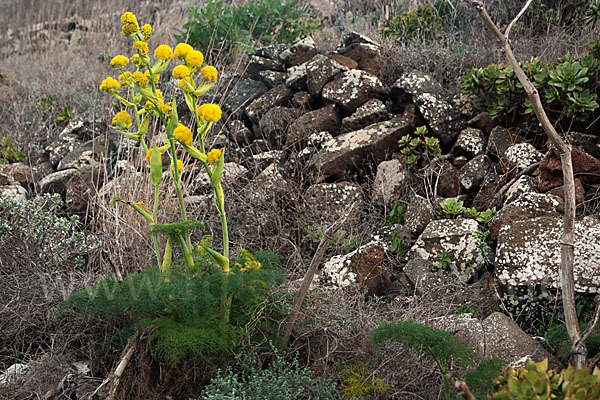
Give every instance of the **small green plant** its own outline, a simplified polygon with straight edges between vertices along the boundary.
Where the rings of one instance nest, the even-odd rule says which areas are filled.
[[[474,317],[472,318],[476,318],[478,317],[478,313],[476,309],[473,307],[469,307],[465,304],[463,304],[458,311],[455,312],[455,314],[470,314]]]
[[[518,400],[543,400],[548,399],[567,400],[590,400],[600,398],[600,369],[596,368],[592,374],[585,367],[576,372],[571,365],[559,372],[553,369],[548,369],[548,359],[538,362],[528,360],[523,368],[507,368],[501,376],[495,382],[493,395],[488,395],[488,399],[497,400],[511,399]]]
[[[391,250],[393,251],[402,252],[405,248],[406,244],[402,235],[398,229],[394,229],[391,235]]]
[[[390,211],[384,218],[383,226],[395,226],[396,224],[400,224],[404,223],[407,207],[402,201],[395,200]]]
[[[449,198],[440,204],[440,215],[447,217],[453,217],[461,215],[466,211],[463,205],[463,201],[458,201],[453,198]]]
[[[491,263],[493,259],[493,255],[491,251],[491,241],[489,238],[490,232],[487,230],[483,232],[477,230],[472,234],[475,239],[475,244],[480,253],[482,258],[485,262],[487,264]]]
[[[447,252],[444,252],[438,256],[438,263],[437,265],[440,269],[445,270],[450,270],[450,269],[453,264],[452,260],[450,256]]]
[[[292,1],[272,0],[259,1],[255,0],[228,5],[222,0],[209,0],[205,3],[201,3],[197,8],[189,7],[188,11],[190,18],[184,26],[184,31],[174,37],[179,41],[187,43],[195,47],[223,51],[227,54],[246,53],[256,47],[276,43],[289,44],[297,39],[308,35],[320,28],[321,24],[319,20],[312,19],[300,9],[297,2]]]
[[[53,106],[58,104],[59,102],[58,96],[54,94],[47,94],[42,97],[36,102],[35,107],[39,109],[47,109],[52,107]]]
[[[288,362],[272,345],[275,357],[273,361],[263,368],[259,367],[257,357],[253,355],[244,355],[237,357],[233,368],[229,367],[224,374],[220,374],[211,380],[210,384],[204,388],[202,398],[206,400],[233,400],[237,399],[250,400],[309,400],[314,399],[333,400],[339,398],[335,383],[327,379],[315,378],[312,371],[306,368],[301,368],[296,355]]]
[[[343,378],[342,388],[343,394],[343,398],[348,399],[368,399],[388,394],[390,388],[388,384],[380,378],[376,377],[366,366],[359,364],[353,364],[342,369],[341,374]]]
[[[394,17],[386,21],[380,30],[380,35],[386,38],[398,41],[407,42],[415,41],[427,43],[444,39],[446,35],[443,26],[443,22],[435,9],[429,5],[420,4],[415,11],[409,11]]]
[[[61,110],[58,114],[55,119],[57,123],[64,123],[68,122],[71,118],[77,114],[76,110],[74,109],[70,109],[66,106],[61,109]]]
[[[411,166],[416,165],[422,160],[428,160],[432,157],[437,159],[441,154],[441,150],[439,145],[439,141],[437,138],[424,136],[427,134],[427,130],[426,126],[422,126],[415,129],[414,135],[404,135],[398,142],[400,152],[405,158],[407,164]]]
[[[7,164],[17,162],[22,162],[26,160],[25,156],[22,152],[17,150],[17,147],[15,143],[12,139],[8,137],[2,136],[0,139],[0,164]]]
[[[405,346],[425,353],[435,361],[443,377],[446,395],[447,400],[450,398],[450,387],[447,374],[451,360],[459,361],[464,367],[472,360],[473,354],[472,350],[459,342],[454,336],[445,331],[433,328],[410,321],[404,322],[389,323],[380,325],[371,331],[369,339],[372,344],[377,346],[387,341],[393,341],[398,342]]]

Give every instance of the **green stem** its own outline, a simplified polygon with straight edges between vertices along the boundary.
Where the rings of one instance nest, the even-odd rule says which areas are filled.
[[[158,241],[158,237],[156,232],[152,233],[152,238],[158,263],[159,270],[162,268],[162,258]],[[159,185],[155,185],[155,192],[153,210],[153,224],[157,223],[158,202],[159,200]]]
[[[175,146],[175,141],[171,138],[169,142],[171,148],[173,167],[173,171],[175,183],[175,188],[178,200],[179,207],[182,219],[182,223],[187,221],[185,206],[182,194],[180,181],[180,177],[178,169],[178,162]],[[189,232],[185,232],[185,237],[188,249],[192,248],[190,235]]]
[[[433,353],[432,349],[428,346],[426,346],[430,356],[433,358],[441,372],[443,377],[445,389],[446,396],[446,400],[450,398],[450,388],[448,379],[447,374],[447,370],[445,366],[433,355]]]
[[[183,254],[184,261],[189,271],[193,272],[194,270],[194,264],[192,256],[190,252],[190,248],[187,246],[185,238],[180,235],[178,237]],[[188,239],[190,234],[186,232]]]

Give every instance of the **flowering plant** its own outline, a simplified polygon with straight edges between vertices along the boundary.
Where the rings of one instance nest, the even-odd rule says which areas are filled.
[[[149,223],[158,265],[168,278],[172,261],[172,248],[175,243],[181,247],[185,266],[193,272],[195,268],[189,231],[202,223],[188,220],[182,194],[182,177],[184,166],[178,155],[178,149],[186,152],[192,157],[202,163],[214,190],[214,202],[221,221],[223,240],[223,249],[221,254],[207,246],[202,246],[225,274],[231,273],[229,258],[229,243],[223,191],[221,183],[224,163],[224,149],[213,149],[207,152],[204,139],[213,124],[221,119],[221,109],[216,104],[200,104],[200,99],[217,81],[217,70],[211,66],[202,66],[204,62],[203,54],[184,43],[179,43],[173,51],[168,45],[160,45],[154,51],[152,60],[149,55],[148,42],[152,35],[152,27],[147,24],[140,27],[134,14],[127,12],[121,16],[122,34],[134,40],[133,48],[134,54],[129,58],[120,54],[110,61],[111,67],[120,74],[117,79],[108,76],[100,85],[100,89],[115,97],[123,109],[114,116],[111,123],[121,134],[140,143],[144,150],[154,188],[154,202],[152,211],[145,209],[141,202],[134,202],[115,197],[112,203],[121,202],[129,205]],[[159,191],[163,180],[161,157],[165,153],[170,159],[169,173],[174,185],[178,200],[181,223],[158,224]],[[173,62],[182,62],[174,68],[171,76],[179,81],[178,86],[195,120],[195,131],[180,123],[177,114],[176,95],[171,102],[166,102],[161,91],[156,88],[161,73]],[[153,145],[150,149],[145,138],[152,118],[156,118],[164,128],[166,133],[165,144],[161,146]],[[161,252],[158,240],[158,232],[168,237],[165,247]],[[133,71],[125,70],[132,65]]]

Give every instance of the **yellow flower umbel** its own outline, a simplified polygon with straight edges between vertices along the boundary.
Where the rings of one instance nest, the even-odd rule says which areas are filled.
[[[217,69],[211,66],[205,66],[205,67],[201,69],[200,73],[204,80],[210,82],[216,82],[217,80]]]
[[[116,114],[113,118],[112,122],[112,126],[118,126],[123,130],[128,130],[129,128],[132,124],[132,119],[128,112],[126,111],[121,111]]]
[[[139,54],[135,53],[130,59],[130,61],[139,68],[142,68],[147,65],[147,57],[142,58]]]
[[[215,104],[202,104],[198,109],[198,116],[205,121],[209,121],[215,123],[219,121],[221,117],[222,112],[219,106]]]
[[[177,141],[178,141],[185,146],[189,146],[192,144],[193,136],[193,135],[190,129],[189,129],[185,126],[183,124],[179,123],[178,127],[174,129],[173,135]]]
[[[153,31],[151,26],[148,24],[144,24],[140,29],[140,33],[141,31],[144,40],[147,41],[150,37],[151,36]]]
[[[159,45],[161,46],[157,47],[154,53],[154,58],[159,59],[164,61],[168,60],[172,57],[173,53],[172,49],[167,45]]]
[[[147,43],[142,41],[136,41],[133,46],[133,49],[137,51],[141,56],[143,56],[147,55],[149,51]]]
[[[175,79],[183,79],[189,76],[190,76],[190,72],[189,68],[184,65],[179,65],[174,68],[172,74]]]
[[[129,63],[129,59],[126,57],[121,55],[117,55],[119,56],[116,56],[111,60],[110,65],[113,69],[118,70],[122,70],[125,65]]]
[[[135,35],[139,30],[139,26],[136,18],[134,14],[130,12],[125,12],[121,17],[121,22],[122,26],[121,28],[123,36],[131,37]]]
[[[216,149],[212,149],[208,154],[208,161],[207,159],[208,164],[212,165],[213,166],[217,163],[221,156],[222,152],[222,150]]]
[[[107,77],[105,80],[104,79],[99,87],[101,91],[105,91],[109,93],[114,93],[118,91],[120,87],[120,85],[118,81],[111,77]]]
[[[186,64],[191,68],[189,69],[196,70],[202,65],[204,60],[203,55],[200,51],[193,50],[189,52],[188,52],[186,56],[185,55],[185,60]]]
[[[193,51],[193,48],[189,45],[185,43],[179,43],[175,48],[173,55],[173,59],[184,60],[186,56],[189,52]]]
[[[137,71],[133,73],[133,78],[140,88],[146,88],[149,83],[149,79],[144,73]]]
[[[127,71],[125,71],[120,75],[118,77],[118,82],[123,86],[130,87],[131,89],[134,85],[134,81],[131,72]]]

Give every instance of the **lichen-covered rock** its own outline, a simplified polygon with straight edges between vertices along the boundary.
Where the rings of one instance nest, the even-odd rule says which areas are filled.
[[[496,256],[496,272],[499,280],[512,286],[542,284],[556,288],[560,286],[559,274],[561,238],[562,232],[562,219],[550,217],[537,217],[502,226],[499,233]],[[600,222],[592,217],[587,217],[582,221],[575,221],[575,255],[574,262],[575,290],[580,292],[593,293],[600,293],[600,253],[597,248],[600,240]]]
[[[454,108],[463,118],[470,119],[469,126],[471,126],[479,129],[483,129],[472,124],[473,119],[476,118],[480,114],[485,112],[485,105],[484,101],[482,97],[475,94],[468,95],[460,93],[452,97],[451,103]]]
[[[321,178],[339,177],[374,160],[379,161],[385,158],[386,153],[393,149],[397,148],[397,141],[403,136],[414,130],[405,119],[398,117],[391,120],[375,124],[360,130],[341,135],[325,143],[324,149],[311,158],[310,163],[316,171],[320,173]]]
[[[511,134],[509,130],[501,126],[497,126],[492,129],[488,138],[488,141],[486,149],[486,153],[489,155],[494,156],[498,159],[504,157],[506,151],[511,145],[522,143],[524,139],[519,136]]]
[[[330,54],[329,56],[332,60],[348,69],[357,69],[358,67],[358,63],[354,60],[348,57],[344,56],[340,54],[337,54],[333,53],[335,54]]]
[[[600,160],[597,159],[574,147],[572,147],[571,155],[574,175],[584,183],[591,185],[600,183]],[[545,156],[540,165],[540,174],[538,184],[539,191],[545,192],[555,187],[563,185],[562,174],[562,166],[559,155],[551,152]]]
[[[318,52],[314,41],[311,37],[307,37],[303,39],[296,42],[291,46],[282,52],[279,57],[283,60],[288,67],[295,66],[302,64],[312,59]]]
[[[307,190],[304,198],[301,215],[304,223],[314,230],[321,229],[325,229],[339,219],[348,212],[353,203],[357,202],[362,202],[362,191],[360,186],[354,183],[348,182],[339,182],[337,183],[325,183],[312,185]],[[349,215],[347,224],[356,220],[360,207],[356,207],[353,215]]]
[[[281,60],[280,56],[282,52],[286,51],[286,46],[283,44],[274,44],[268,46],[262,47],[255,50],[251,55],[255,56],[262,57],[274,60]]]
[[[0,198],[4,198],[12,200],[17,202],[24,203],[27,201],[28,195],[27,189],[17,183],[13,184],[4,184],[0,185]]]
[[[275,60],[263,57],[253,55],[249,57],[243,76],[252,79],[256,80],[260,80],[260,72],[265,71],[278,71],[283,72],[283,62],[280,60]]]
[[[492,221],[489,228],[491,240],[497,240],[500,232],[503,226],[512,224],[518,221],[526,220],[537,217],[548,216],[560,216],[564,206],[561,198],[547,194],[542,194],[534,192],[525,192],[515,200],[505,205],[496,215]]]
[[[340,46],[340,48],[345,48],[353,44],[357,44],[361,43],[363,44],[367,44],[378,47],[379,45],[377,42],[367,36],[362,34],[355,31],[350,31],[345,34],[342,39]]]
[[[343,288],[355,285],[361,290],[367,290],[367,295],[371,295],[382,296],[388,293],[391,283],[391,274],[384,268],[385,250],[385,245],[381,242],[374,241],[360,247],[352,252],[345,255],[335,256],[325,263],[319,277],[319,281],[329,282],[339,288]]]
[[[384,161],[379,164],[377,168],[377,172],[373,186],[373,196],[376,201],[385,205],[391,205],[395,199],[400,196],[407,183],[408,173],[406,165],[397,159],[391,159],[393,160]]]
[[[389,119],[389,114],[384,103],[380,100],[375,98],[368,101],[361,106],[351,115],[343,119],[342,122],[341,133],[346,133],[364,128],[369,125]]]
[[[473,128],[466,128],[461,131],[451,151],[451,153],[457,156],[463,155],[470,159],[484,152],[485,148],[485,136],[481,130]]]
[[[432,205],[426,198],[417,195],[416,194],[407,207],[405,215],[405,221],[404,225],[408,228],[413,238],[414,237],[418,237],[425,229],[433,219],[434,211]]]
[[[514,183],[506,190],[505,195],[504,205],[508,205],[526,193],[533,192],[537,192],[537,186],[535,178],[527,175],[523,175]]]
[[[458,132],[452,129],[454,121],[458,119],[456,113],[446,99],[447,95],[445,91],[439,83],[432,77],[425,73],[414,71],[402,75],[392,86],[391,96],[401,102],[407,102],[412,99],[427,122],[432,131],[440,140],[444,144],[452,143]]]
[[[358,65],[358,68],[373,75],[378,76],[383,65],[383,62],[380,51],[380,46],[372,43],[367,43],[355,42],[342,49],[338,50],[338,53],[346,57],[348,57],[356,61]]]
[[[348,70],[339,75],[332,81],[326,84],[322,90],[322,96],[324,100],[337,104],[346,111],[352,112],[365,103],[370,99],[372,95],[383,92],[384,88],[378,78],[362,70]]]
[[[58,171],[70,168],[79,168],[85,165],[91,165],[98,162],[103,162],[110,158],[110,155],[116,151],[116,147],[110,138],[103,136],[98,136],[80,145],[61,159],[56,168]]]
[[[255,138],[253,133],[242,121],[238,120],[231,120],[227,122],[227,127],[230,134],[231,141],[238,147],[246,145],[249,143]]]
[[[303,64],[289,68],[286,75],[285,84],[294,91],[307,90],[307,63],[303,63]]]
[[[28,187],[34,184],[34,177],[33,172],[31,167],[24,163],[12,163],[8,164],[0,164],[0,184],[5,185],[10,184],[14,182],[18,182],[22,187]],[[5,180],[3,180],[2,176],[5,176]]]
[[[246,106],[263,94],[267,92],[268,88],[263,82],[257,80],[247,79],[243,79],[236,83],[226,95],[223,102],[223,110],[239,119],[242,115]]]
[[[243,188],[243,195],[250,201],[258,204],[266,202],[278,197],[288,186],[288,182],[284,179],[281,168],[277,162],[273,162],[265,168],[247,185]]]
[[[260,120],[266,112],[277,106],[286,106],[292,96],[291,90],[284,85],[280,85],[271,89],[250,103],[245,109],[246,114],[252,123],[258,124]]]
[[[295,120],[289,127],[286,140],[286,146],[304,147],[308,138],[311,134],[326,131],[336,135],[339,130],[341,120],[340,116],[335,105],[331,104],[317,110],[306,113]]]
[[[314,57],[306,64],[307,80],[307,87],[310,94],[314,96],[319,96],[324,85],[331,80],[341,71],[347,69],[330,58],[319,54]]]
[[[492,170],[492,164],[488,156],[484,154],[480,154],[465,164],[458,172],[461,185],[468,191],[474,191],[478,189],[486,176]]]
[[[280,143],[286,140],[288,130],[295,121],[299,118],[303,111],[287,107],[274,107],[266,112],[259,121],[259,126],[262,136],[274,143]]]
[[[273,71],[267,70],[269,71],[260,71],[258,74],[260,80],[266,84],[269,89],[271,89],[277,86],[285,83],[287,75],[285,72]]]
[[[506,363],[511,365],[521,360],[525,357],[538,361],[552,357],[543,346],[528,335],[509,317],[499,312],[495,312],[483,320],[462,330],[456,334],[457,338],[466,345],[474,349],[477,355],[478,360],[484,360],[492,358],[500,358]]]
[[[476,220],[459,218],[460,219],[449,219],[437,220],[430,222],[407,254],[408,259],[419,257],[435,263],[439,262],[440,255],[445,254],[449,256],[455,267],[459,279],[463,282],[467,282],[479,269],[483,267],[486,261],[481,251],[477,246],[477,241],[473,233],[480,232],[480,228]]]
[[[519,169],[524,169],[537,162],[541,160],[543,156],[534,146],[529,143],[520,143],[511,146],[507,148],[504,154],[504,157],[510,167],[515,167]]]

